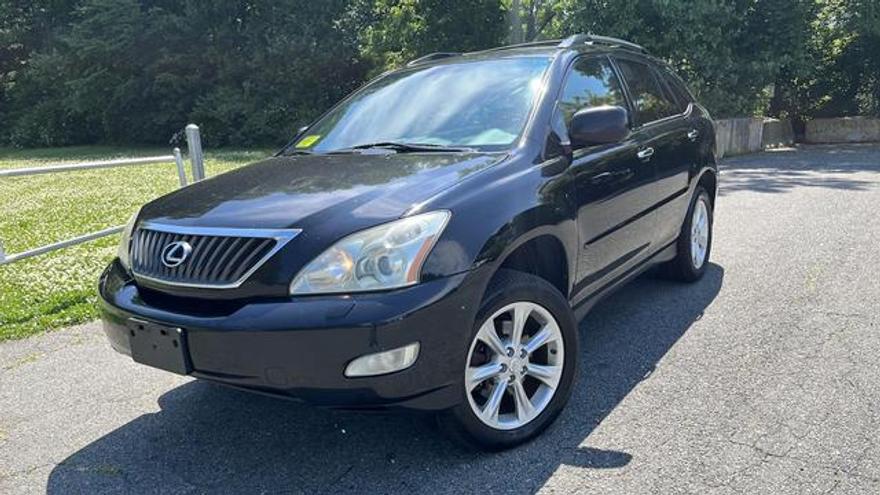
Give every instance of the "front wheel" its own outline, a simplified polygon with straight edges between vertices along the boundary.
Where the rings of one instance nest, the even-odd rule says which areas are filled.
[[[440,416],[441,424],[458,439],[471,446],[487,450],[498,450],[512,447],[533,438],[553,422],[568,400],[576,368],[578,347],[576,325],[569,303],[552,285],[540,278],[520,272],[503,270],[495,277],[482,303],[467,351],[461,382],[462,403]]]

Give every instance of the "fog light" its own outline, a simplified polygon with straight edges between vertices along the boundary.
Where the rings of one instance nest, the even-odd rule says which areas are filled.
[[[402,370],[411,366],[417,359],[419,353],[420,345],[416,342],[406,346],[387,351],[365,355],[355,359],[349,363],[345,370],[345,376],[350,377],[355,377],[372,376],[386,374]]]

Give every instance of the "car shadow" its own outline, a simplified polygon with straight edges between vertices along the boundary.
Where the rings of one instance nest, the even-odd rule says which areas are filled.
[[[619,468],[633,461],[630,454],[589,445],[589,435],[639,383],[649,377],[660,359],[699,318],[721,290],[725,270],[711,263],[704,278],[694,285],[678,284],[644,276],[599,303],[580,325],[582,360],[572,398],[557,422],[539,438],[519,448],[496,454],[471,452],[454,445],[440,433],[429,415],[372,415],[323,410],[300,404],[246,393],[194,380],[164,393],[159,399],[160,412],[141,415],[76,452],[52,469],[46,491],[51,494],[86,493],[200,492],[246,493],[331,492],[385,493],[402,491],[427,492],[500,492],[529,493],[539,489],[561,465],[593,469]]]

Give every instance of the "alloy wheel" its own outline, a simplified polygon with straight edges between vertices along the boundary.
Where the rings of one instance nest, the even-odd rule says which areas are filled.
[[[486,426],[501,430],[512,430],[528,424],[542,413],[554,397],[562,375],[564,360],[564,344],[560,327],[549,311],[535,303],[522,301],[506,305],[483,322],[470,347],[465,374],[465,384],[469,403],[472,411]]]
[[[696,202],[692,216],[691,227],[691,260],[695,269],[699,270],[705,262],[708,249],[710,231],[708,207],[705,198],[701,197]]]

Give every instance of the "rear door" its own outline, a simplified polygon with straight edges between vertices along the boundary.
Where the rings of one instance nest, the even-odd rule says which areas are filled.
[[[651,251],[652,231],[643,214],[651,206],[649,191],[655,179],[653,172],[637,158],[638,142],[633,138],[622,142],[605,145],[591,146],[573,151],[573,160],[569,172],[573,177],[578,208],[577,222],[581,243],[577,273],[578,280],[574,287],[575,303],[594,292],[643,259]],[[609,59],[603,55],[588,55],[577,59],[569,70],[557,101],[555,118],[562,120],[567,127],[573,114],[581,109],[604,105],[628,106],[622,84]]]
[[[686,194],[692,173],[701,167],[701,146],[705,143],[707,138],[712,139],[711,129],[706,126],[701,112],[694,108],[694,99],[679,77],[666,67],[657,67],[657,71],[674,101],[681,115],[678,120],[684,125],[679,130],[680,153],[674,159],[664,163],[665,167],[658,169],[658,181],[657,186],[664,198],[671,198],[667,205],[662,206],[659,210],[660,223],[668,226],[666,231],[660,234],[661,238],[671,239],[678,236],[680,226],[689,205],[689,198]]]
[[[672,95],[653,64],[635,56],[615,55],[614,60],[625,82],[630,99],[635,110],[634,138],[638,143],[638,152],[642,166],[651,169],[656,179],[646,194],[651,204],[648,209],[651,222],[653,244],[662,247],[673,241],[678,235],[687,201],[688,176],[693,154],[688,134],[691,129],[688,123],[688,108],[684,106]]]

